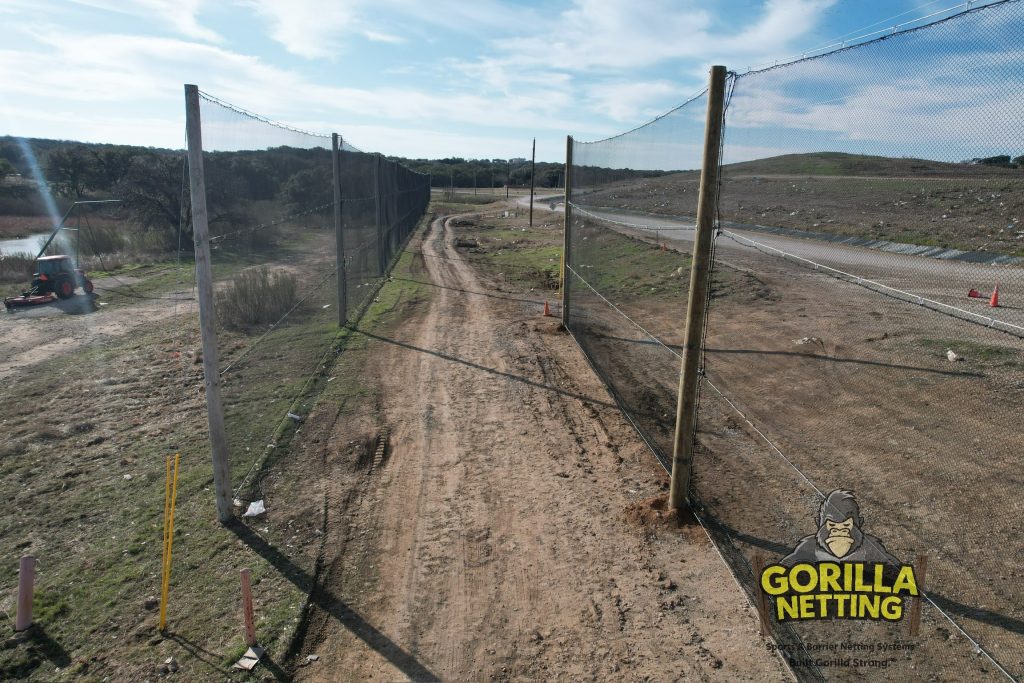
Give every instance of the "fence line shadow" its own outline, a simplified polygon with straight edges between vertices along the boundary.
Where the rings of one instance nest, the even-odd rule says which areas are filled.
[[[354,327],[349,327],[352,331],[382,342],[395,345],[409,350],[424,353],[478,370],[551,392],[577,399],[589,404],[613,408],[619,408],[615,404],[533,380],[517,375],[492,368],[448,354],[385,337]]]
[[[412,681],[439,682],[440,678],[414,657],[340,599],[318,584],[314,577],[295,564],[286,556],[247,526],[237,520],[232,520],[226,526],[255,552],[262,557],[298,588],[310,597],[310,601],[362,640],[371,648],[386,659]],[[288,675],[278,668],[282,675]]]

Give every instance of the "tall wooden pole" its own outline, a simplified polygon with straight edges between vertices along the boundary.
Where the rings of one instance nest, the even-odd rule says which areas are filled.
[[[347,322],[347,288],[346,269],[344,256],[343,211],[341,191],[340,150],[341,140],[337,134],[332,134],[333,197],[334,201],[334,222],[336,242],[336,264],[338,323],[339,327],[343,327]]]
[[[677,409],[669,502],[670,509],[679,510],[686,508],[691,475],[696,425],[696,405],[699,382],[700,362],[709,283],[710,259],[717,195],[726,75],[725,66],[712,66],[710,77],[702,170],[698,201],[696,233],[694,241]]]
[[[572,221],[571,198],[573,154],[573,136],[567,136],[566,146],[564,216],[563,245],[561,273],[562,307],[562,323],[567,329],[569,325],[570,297],[570,278],[569,268],[571,264],[571,235]]]
[[[385,272],[385,265],[382,212],[381,183],[381,156],[379,153],[375,156],[374,169],[375,221],[376,225],[377,240],[378,274],[383,276]]]
[[[533,226],[533,208],[534,200],[535,178],[535,158],[536,140],[534,137],[533,141],[531,159],[531,185],[530,198],[529,221],[530,228]]]
[[[185,88],[186,108],[186,129],[192,214],[203,361],[208,419],[210,435],[216,508],[219,521],[226,524],[232,517],[229,460],[219,376],[211,261],[203,158],[199,93],[197,86],[186,84]]]
[[[506,193],[506,199],[508,199],[510,195],[511,171],[511,163],[509,159],[507,162],[507,170]]]

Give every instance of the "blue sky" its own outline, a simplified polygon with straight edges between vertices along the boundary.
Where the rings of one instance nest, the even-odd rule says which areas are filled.
[[[589,0],[529,2],[490,0],[105,0],[0,0],[0,134],[174,147],[184,146],[182,83],[196,83],[206,92],[264,116],[317,132],[338,132],[361,149],[411,157],[529,157],[531,137],[537,136],[538,160],[562,161],[566,133],[583,140],[599,139],[632,128],[682,102],[703,86],[708,65],[718,62],[740,71],[950,7],[952,2],[905,0],[732,0],[696,2],[685,0]]]

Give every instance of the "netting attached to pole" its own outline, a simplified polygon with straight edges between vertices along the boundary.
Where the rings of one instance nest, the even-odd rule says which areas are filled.
[[[1024,676],[1024,609],[1016,521],[1022,513],[1020,455],[1024,429],[1019,418],[1024,374],[1024,78],[1019,38],[1024,30],[1024,4],[1008,1],[973,9],[942,21],[806,60],[733,77],[728,105],[698,436],[691,499],[740,580],[753,596],[755,557],[776,563],[818,527],[817,510],[832,489],[853,490],[868,533],[904,564],[927,556],[926,598],[918,637],[909,639],[906,622],[826,620],[788,622],[773,633],[800,678],[829,680],[935,678],[1003,680]],[[606,141],[574,146],[571,330],[628,415],[663,463],[670,454],[689,250],[699,174],[694,168],[703,125],[699,98],[640,129]],[[875,651],[821,657],[824,646],[874,642]],[[682,278],[672,278],[673,257],[685,265]],[[881,651],[879,643],[911,644]]]

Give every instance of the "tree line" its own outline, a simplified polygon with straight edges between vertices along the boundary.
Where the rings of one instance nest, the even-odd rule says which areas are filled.
[[[34,179],[38,170],[63,213],[75,200],[115,198],[121,200],[117,210],[141,229],[164,237],[168,246],[177,244],[179,225],[190,234],[188,178],[184,151],[160,148],[41,139],[20,140],[9,136],[0,138],[0,215],[46,215],[46,207]],[[211,233],[215,235],[262,222],[267,216],[301,212],[333,202],[331,151],[325,148],[305,149],[280,147],[261,150],[205,153],[204,158]],[[464,187],[499,188],[509,183],[514,187],[529,187],[531,168],[529,160],[447,158],[436,160],[388,157],[388,182],[410,185],[419,181],[400,167],[429,176],[432,187]],[[342,157],[342,186],[345,196],[358,197],[373,193],[375,154],[347,153]],[[536,164],[536,188],[554,188],[564,186],[564,164],[542,162]],[[612,180],[652,173],[588,168],[586,173]]]

